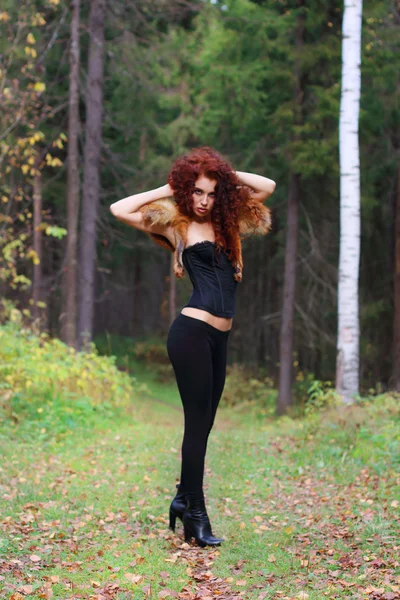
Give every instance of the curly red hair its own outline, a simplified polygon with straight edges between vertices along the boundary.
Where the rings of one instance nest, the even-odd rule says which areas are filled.
[[[230,257],[230,261],[238,261],[240,250],[237,242],[238,238],[239,218],[240,207],[248,200],[250,190],[242,185],[234,170],[226,159],[211,147],[204,146],[194,149],[174,162],[173,166],[168,178],[168,182],[173,190],[175,200],[181,213],[190,218],[194,217],[193,206],[193,195],[195,188],[195,182],[199,176],[204,176],[217,181],[215,188],[216,197],[213,209],[211,213],[211,219],[215,233],[217,246],[223,247]]]

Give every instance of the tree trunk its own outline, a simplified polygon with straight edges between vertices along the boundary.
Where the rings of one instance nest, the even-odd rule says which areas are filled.
[[[83,195],[80,242],[80,264],[81,270],[79,316],[79,347],[86,346],[92,340],[93,330],[94,300],[94,292],[96,265],[96,228],[99,204],[100,184],[99,168],[101,148],[101,136],[103,100],[104,58],[104,29],[106,0],[91,0],[89,23],[89,31],[90,39],[86,96],[86,123],[85,134]]]
[[[351,403],[359,388],[359,327],[358,290],[360,251],[360,184],[358,131],[361,75],[360,67],[361,55],[361,30],[362,0],[345,0],[342,33],[342,84],[339,131],[340,169],[340,245],[338,301],[338,327],[336,381],[336,389],[345,403]]]
[[[141,269],[142,254],[138,248],[135,255],[134,283],[133,300],[134,309],[133,322],[133,337],[138,337],[142,334],[141,328],[142,318],[141,310],[142,308],[141,303],[142,277],[142,267]]]
[[[64,275],[65,305],[65,312],[63,338],[68,345],[77,347],[77,338],[76,334],[77,322],[77,257],[79,194],[79,155],[78,144],[79,122],[79,69],[80,65],[79,28],[80,0],[72,0],[71,6],[72,10],[70,60],[69,112],[68,117],[68,157],[67,194],[67,238],[66,261]]]
[[[39,169],[39,165],[40,161],[37,161],[37,165],[35,171],[33,186],[33,249],[37,256],[37,260],[35,256],[35,259],[33,269],[33,307],[32,314],[35,320],[36,319],[40,318],[40,307],[37,305],[41,298],[42,282],[42,232],[40,228],[42,213],[42,175]]]
[[[393,389],[400,393],[400,164],[399,162],[397,176],[397,185],[395,201],[394,229],[395,243],[394,280],[394,319],[393,350]]]
[[[296,265],[298,238],[299,218],[300,176],[293,173],[291,175],[288,202],[288,216],[286,237],[283,300],[282,314],[280,336],[280,364],[279,391],[277,407],[277,414],[281,415],[286,413],[288,409],[292,404],[293,342],[295,299],[296,273]]]
[[[300,174],[292,172],[290,176],[288,203],[288,208],[285,253],[285,260],[282,313],[280,335],[280,360],[279,391],[276,411],[278,415],[284,415],[293,403],[292,392],[294,321],[296,276],[296,265],[299,225]],[[295,61],[295,108],[296,112],[295,123],[299,126],[303,121],[303,90],[301,78],[301,60],[304,41],[304,29],[305,25],[304,0],[299,0],[297,6],[300,10],[296,20],[295,44],[296,48]]]
[[[170,263],[169,287],[169,321],[171,325],[174,320],[176,316],[176,278],[174,272],[174,256],[175,255],[171,254]]]

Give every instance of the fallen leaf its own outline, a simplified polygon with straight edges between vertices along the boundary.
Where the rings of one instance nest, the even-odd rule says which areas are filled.
[[[29,557],[32,562],[39,562],[41,559],[41,557],[37,555],[32,555]]]
[[[236,580],[236,585],[240,586],[244,586],[247,585],[247,581],[245,580],[238,580],[237,582]]]
[[[296,596],[301,600],[307,600],[309,598],[309,594],[303,591],[302,591]]]
[[[19,590],[21,592],[24,594],[32,594],[33,592],[33,586],[31,585],[24,585],[20,587]]]
[[[269,554],[268,561],[272,563],[272,562],[276,562],[276,558],[272,553],[270,556]]]
[[[136,575],[132,573],[125,573],[125,578],[132,583],[135,584],[139,583],[143,578],[141,575]]]
[[[24,596],[18,592],[13,594],[9,597],[9,600],[24,600]]]

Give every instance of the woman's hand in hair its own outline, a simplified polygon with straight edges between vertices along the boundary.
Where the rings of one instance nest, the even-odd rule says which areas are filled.
[[[239,180],[242,184],[250,189],[251,193],[251,197],[260,201],[263,202],[274,192],[276,185],[275,181],[260,175],[245,172],[235,171],[235,173]]]

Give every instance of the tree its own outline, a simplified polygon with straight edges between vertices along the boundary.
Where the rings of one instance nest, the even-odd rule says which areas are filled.
[[[300,186],[301,178],[300,173],[295,173],[292,167],[289,187],[286,237],[284,281],[283,288],[283,301],[280,336],[280,366],[279,389],[277,404],[277,414],[281,415],[286,413],[289,406],[293,404],[292,394],[293,372],[293,348],[295,304],[296,272],[297,252],[299,232],[299,218]],[[298,0],[297,5],[299,12],[296,18],[295,44],[296,50],[296,56],[294,65],[295,73],[294,79],[295,85],[294,93],[295,97],[295,122],[299,127],[303,121],[302,108],[304,93],[302,88],[301,65],[302,53],[304,42],[304,33],[305,15],[303,11],[304,1]]]
[[[105,42],[104,35],[106,0],[91,0],[89,23],[89,34],[90,38],[86,95],[86,117],[84,159],[84,172],[80,242],[80,267],[81,271],[79,313],[79,346],[85,345],[92,340],[94,307],[94,294],[96,263],[97,220],[99,207],[100,185],[100,175],[99,171],[102,137],[103,90]]]
[[[400,164],[399,162],[397,173],[397,182],[395,194],[395,207],[394,230],[394,242],[395,246],[394,253],[394,307],[393,338],[393,388],[400,393]]]
[[[361,79],[361,32],[362,0],[345,0],[342,30],[342,82],[339,129],[340,175],[340,244],[338,300],[338,329],[336,379],[336,388],[345,403],[351,403],[359,388],[359,321],[358,292],[360,249],[360,179],[358,131]]]
[[[77,343],[76,335],[77,321],[77,257],[79,194],[79,156],[78,143],[79,121],[79,79],[80,57],[79,32],[80,10],[80,0],[73,0],[71,4],[72,9],[71,30],[70,61],[69,107],[68,116],[68,164],[67,187],[67,238],[66,259],[64,275],[65,304],[64,331],[65,342],[70,345],[76,347]]]

